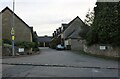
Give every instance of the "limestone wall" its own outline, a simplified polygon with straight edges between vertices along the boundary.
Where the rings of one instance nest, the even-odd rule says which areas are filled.
[[[0,12],[0,58],[2,58],[2,14]]]
[[[84,48],[84,40],[74,39],[72,39],[71,42],[71,50],[83,50]]]
[[[88,53],[99,55],[109,56],[110,57],[120,57],[120,47],[114,47],[110,45],[103,45],[95,44],[97,45],[88,46],[84,45],[84,51]],[[100,49],[100,46],[105,46],[105,49]]]

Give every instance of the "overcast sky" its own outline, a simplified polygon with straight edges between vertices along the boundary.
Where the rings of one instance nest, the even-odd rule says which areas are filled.
[[[48,35],[51,36],[54,31],[59,27],[61,26],[61,23],[68,23],[72,20],[77,16],[78,16],[84,21],[86,13],[87,13],[89,8],[92,10],[94,7],[97,0],[15,0],[15,13],[24,21],[30,26],[33,26],[34,30],[38,32],[36,33],[40,36]],[[11,10],[12,8],[12,1],[14,0],[0,0],[0,11],[6,7],[7,5]]]

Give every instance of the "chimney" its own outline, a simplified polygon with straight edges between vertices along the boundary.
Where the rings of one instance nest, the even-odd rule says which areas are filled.
[[[59,33],[63,32],[62,31],[60,26],[59,29]]]
[[[59,34],[59,29],[56,29],[57,35]]]
[[[54,32],[54,36],[57,36],[57,34],[55,30]]]
[[[55,36],[54,33],[52,33],[54,39]]]

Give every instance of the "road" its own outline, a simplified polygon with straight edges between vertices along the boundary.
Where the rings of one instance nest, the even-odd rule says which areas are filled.
[[[107,60],[99,58],[89,56],[81,54],[78,54],[74,51],[65,51],[67,50],[59,51],[48,48],[40,48],[40,54],[38,55],[29,56],[25,57],[11,58],[4,59],[2,60],[3,70],[2,75],[3,73],[3,77],[118,77],[118,63],[117,61]]]

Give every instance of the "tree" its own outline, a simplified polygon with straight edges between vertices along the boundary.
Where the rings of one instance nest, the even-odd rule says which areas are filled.
[[[119,11],[118,13],[119,7],[118,2],[111,3],[109,2],[102,2],[102,3],[100,2],[95,3],[97,4],[97,7],[94,8],[95,13],[93,14],[95,15],[93,23],[90,29],[92,29],[87,33],[90,33],[86,35],[88,36],[87,39],[88,44],[102,43],[106,44],[119,45],[120,45],[120,41],[119,43],[120,37],[119,38],[120,34],[120,26],[118,21],[119,21],[118,17],[119,13]]]
[[[86,19],[84,21],[86,25],[91,26],[94,20],[94,11],[91,11],[90,13],[90,9],[89,9],[86,15]]]

